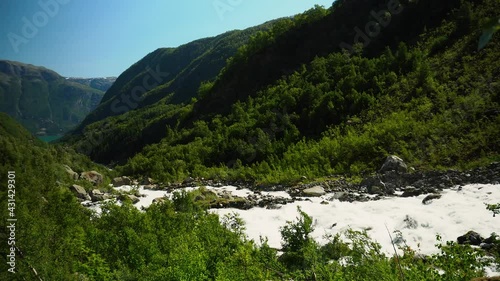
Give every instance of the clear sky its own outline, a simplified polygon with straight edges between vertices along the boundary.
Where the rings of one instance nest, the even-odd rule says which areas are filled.
[[[296,14],[311,8],[316,4],[330,7],[334,0],[107,0],[0,0],[0,59],[12,60],[46,67],[53,70],[64,76],[83,77],[117,76],[131,65],[159,47],[175,47],[200,38],[218,35],[226,31],[251,27],[272,19]]]

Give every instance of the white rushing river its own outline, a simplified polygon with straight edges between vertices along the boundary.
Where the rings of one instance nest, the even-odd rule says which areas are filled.
[[[394,231],[400,231],[407,245],[423,254],[430,254],[438,251],[435,247],[437,234],[441,235],[444,241],[456,241],[457,237],[472,230],[487,238],[492,232],[500,233],[500,216],[494,217],[492,212],[487,210],[485,204],[494,204],[500,202],[500,185],[490,185],[474,184],[452,189],[444,190],[440,199],[433,200],[430,204],[425,205],[421,202],[426,195],[405,198],[399,197],[388,197],[377,201],[361,202],[341,202],[337,200],[327,201],[334,194],[329,194],[319,197],[310,197],[306,200],[283,205],[278,209],[269,209],[257,207],[247,210],[232,209],[232,208],[210,210],[222,216],[236,212],[245,222],[247,237],[259,242],[261,237],[268,237],[268,242],[271,247],[280,248],[281,244],[280,227],[284,226],[287,221],[295,221],[298,215],[297,206],[313,218],[315,229],[311,236],[317,241],[324,244],[326,240],[325,236],[343,232],[348,229],[361,230],[366,230],[370,237],[381,244],[383,251],[389,255],[393,255],[393,248],[386,228],[395,236]],[[153,203],[153,199],[164,196],[171,198],[172,194],[165,191],[146,190],[139,186],[139,192],[144,195],[135,205],[139,208],[146,208]],[[235,196],[245,197],[254,193],[250,190],[246,189],[237,190],[236,187],[227,186],[219,188],[206,187],[214,191],[226,191]],[[262,192],[263,195],[269,195],[279,197],[290,197],[286,192]],[[115,189],[126,191],[130,190],[131,186],[124,186]],[[100,212],[98,205],[93,208]],[[196,188],[184,188],[188,191]]]

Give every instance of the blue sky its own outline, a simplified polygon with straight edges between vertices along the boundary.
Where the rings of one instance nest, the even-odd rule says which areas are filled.
[[[12,60],[46,67],[55,71],[64,76],[85,77],[117,76],[131,65],[159,47],[175,47],[203,37],[215,36],[229,30],[248,28],[276,18],[297,14],[311,8],[316,4],[330,7],[333,0],[169,0],[0,0],[0,59]]]

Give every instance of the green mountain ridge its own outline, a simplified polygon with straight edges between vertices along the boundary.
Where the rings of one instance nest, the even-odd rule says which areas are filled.
[[[247,45],[241,47],[214,81],[202,84],[197,97],[187,105],[169,103],[169,96],[145,107],[87,125],[80,135],[73,135],[70,143],[100,163],[124,165],[121,169],[124,173],[146,175],[169,181],[181,180],[187,177],[228,178],[274,182],[294,180],[304,176],[313,178],[331,174],[356,174],[375,170],[388,154],[398,154],[415,166],[426,169],[445,167],[463,167],[491,159],[498,159],[498,76],[498,38],[491,41],[487,48],[479,52],[476,48],[483,19],[494,17],[499,4],[494,1],[468,2],[470,1],[437,1],[401,1],[400,14],[390,15],[390,22],[362,48],[354,47],[353,52],[341,50],[341,46],[352,43],[357,33],[356,27],[375,20],[372,11],[388,10],[386,1],[338,1],[328,10],[317,7],[295,17],[276,21],[268,31],[254,33]]]
[[[111,88],[107,91],[98,107],[83,122],[75,132],[80,132],[85,126],[108,117],[122,114],[132,110],[154,104],[164,97],[169,96],[166,102],[176,104],[187,102],[196,95],[201,82],[214,79],[227,62],[225,61],[235,54],[238,48],[246,43],[251,35],[261,30],[267,30],[273,21],[258,26],[242,30],[230,31],[214,37],[199,39],[175,48],[160,48],[152,52],[133,65],[119,76]]]
[[[48,135],[62,134],[73,128],[81,122],[86,115],[98,105],[103,95],[102,91],[66,79],[55,72],[45,68],[17,62],[0,60],[0,111],[8,114],[20,122],[33,134]]]

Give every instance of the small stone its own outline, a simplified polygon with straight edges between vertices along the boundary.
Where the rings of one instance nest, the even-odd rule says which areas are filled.
[[[416,187],[408,186],[410,187],[406,187],[401,197],[412,197],[420,195],[424,192],[420,189],[414,188]]]
[[[426,205],[430,204],[433,200],[442,198],[440,194],[429,194],[431,195],[427,195],[422,201],[422,204]]]
[[[315,187],[308,188],[303,190],[302,192],[304,195],[305,196],[321,196],[325,194],[327,194],[322,186],[313,186]]]
[[[405,228],[410,229],[417,229],[419,224],[418,223],[417,221],[408,215],[406,215],[405,219],[403,221],[405,225]]]

